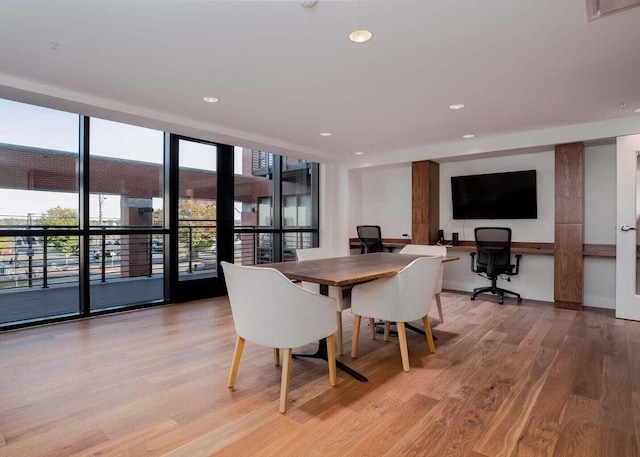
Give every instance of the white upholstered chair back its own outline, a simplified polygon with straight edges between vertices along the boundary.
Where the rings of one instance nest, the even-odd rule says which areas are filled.
[[[425,333],[430,352],[436,352],[427,315],[429,305],[434,294],[437,278],[441,264],[442,258],[438,257],[421,257],[414,260],[396,275],[386,278],[382,278],[354,286],[352,292],[351,310],[354,315],[354,322],[352,344],[352,357],[357,357],[358,342],[360,330],[361,316],[385,320],[385,340],[388,340],[388,324],[395,321],[398,334],[403,370],[410,371],[405,323],[416,320],[422,319]]]
[[[421,255],[426,255],[446,257],[447,253],[447,249],[445,246],[409,244],[401,249],[400,254]],[[438,276],[434,294],[436,301],[439,318],[442,323],[443,321],[443,314],[440,294],[442,291],[444,268],[444,264],[442,264]]]
[[[420,319],[427,314],[429,303],[434,294],[436,282],[441,262],[441,257],[422,257],[413,261],[396,275],[387,278],[383,278],[354,286],[352,292],[352,313],[384,320],[407,322]]]
[[[323,338],[336,331],[335,311],[336,305],[334,299],[312,293],[294,284],[276,269],[247,266],[241,266],[225,262],[221,262],[223,268],[236,331],[240,337],[258,344],[275,348],[298,347]]]

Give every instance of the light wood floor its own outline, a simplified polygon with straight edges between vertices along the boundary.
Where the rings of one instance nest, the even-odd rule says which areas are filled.
[[[402,372],[397,339],[370,341],[364,328],[357,361],[346,355],[341,359],[369,377],[369,383],[361,383],[339,372],[338,386],[330,388],[325,364],[317,360],[294,360],[287,414],[278,414],[280,369],[273,366],[271,350],[247,343],[234,391],[225,388],[235,336],[227,300],[223,298],[144,310],[86,320],[0,333],[0,456],[308,456],[565,456],[638,457],[638,432],[640,428],[640,323],[613,319],[611,312],[555,310],[551,305],[525,301],[520,306],[507,299],[502,307],[494,299],[470,301],[467,295],[443,293],[445,324],[432,317],[437,353],[430,356],[424,337],[409,331],[410,373]],[[353,316],[345,312],[345,334],[349,345]]]

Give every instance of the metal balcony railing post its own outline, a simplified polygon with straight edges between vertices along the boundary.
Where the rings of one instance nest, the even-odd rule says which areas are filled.
[[[43,238],[43,283],[42,288],[48,288],[48,240],[47,227],[43,228],[44,233]]]
[[[106,238],[105,229],[106,228],[102,227],[101,244],[101,282],[106,282]]]
[[[29,247],[27,251],[28,255],[28,287],[32,289],[33,283],[33,248]]]
[[[148,252],[148,277],[152,277],[153,257],[153,242],[152,235],[149,235]]]
[[[193,236],[193,227],[189,225],[189,241],[188,245],[189,251],[188,272],[192,274],[192,268],[193,254],[192,250]]]

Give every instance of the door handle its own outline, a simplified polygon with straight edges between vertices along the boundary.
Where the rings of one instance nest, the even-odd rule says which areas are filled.
[[[636,229],[635,227],[631,227],[625,224],[626,225],[622,225],[620,228],[621,231],[626,232],[633,230],[637,230]]]

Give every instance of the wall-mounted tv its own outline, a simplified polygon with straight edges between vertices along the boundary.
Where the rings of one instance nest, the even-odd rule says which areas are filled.
[[[537,204],[536,171],[532,170],[451,177],[453,219],[537,219]]]

